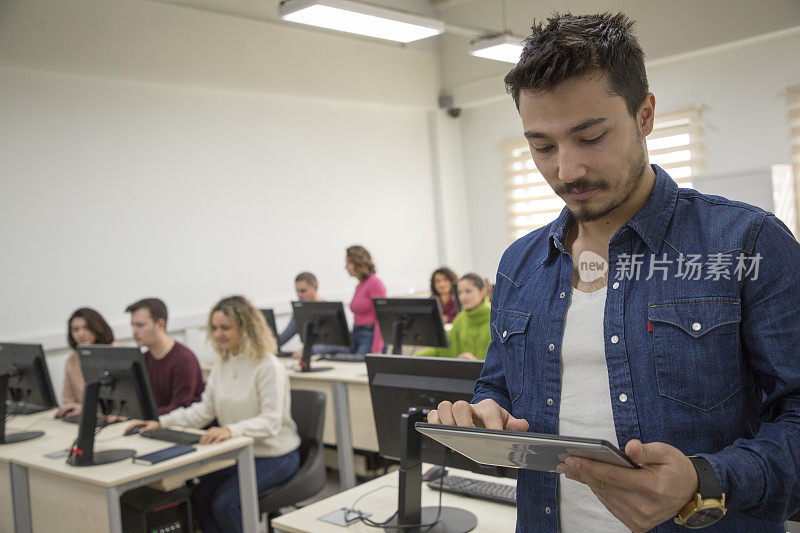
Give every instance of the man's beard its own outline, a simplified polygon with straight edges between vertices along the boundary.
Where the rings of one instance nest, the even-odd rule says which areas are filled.
[[[587,207],[575,210],[569,209],[575,221],[583,223],[589,223],[601,219],[628,201],[642,182],[647,164],[646,150],[643,143],[642,148],[635,164],[631,167],[631,171],[627,177],[620,185],[625,194],[622,199],[611,199],[608,203],[594,209]],[[603,180],[594,181],[586,179],[581,179],[571,183],[557,191],[560,196],[575,190],[585,190],[595,188],[599,190],[607,190],[611,188],[609,184]]]

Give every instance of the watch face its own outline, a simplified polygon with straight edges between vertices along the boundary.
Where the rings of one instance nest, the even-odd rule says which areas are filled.
[[[714,523],[721,519],[724,515],[724,510],[720,507],[712,507],[697,511],[686,519],[686,526],[690,528],[696,528],[705,527]]]

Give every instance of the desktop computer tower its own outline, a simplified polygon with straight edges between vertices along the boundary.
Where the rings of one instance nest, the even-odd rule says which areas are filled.
[[[182,532],[191,533],[192,529],[190,501],[189,499],[190,489],[186,486],[167,492],[161,491],[147,487],[142,487],[126,492],[121,498],[123,533],[154,533],[171,532],[178,533]]]

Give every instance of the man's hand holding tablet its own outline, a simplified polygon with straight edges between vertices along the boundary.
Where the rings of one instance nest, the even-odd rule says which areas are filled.
[[[459,401],[454,404],[447,401],[440,403],[436,410],[430,411],[427,418],[429,423],[467,427],[473,427],[498,430],[503,430],[524,432],[528,430],[529,425],[526,420],[515,418],[492,399],[486,399],[474,405],[464,401]]]

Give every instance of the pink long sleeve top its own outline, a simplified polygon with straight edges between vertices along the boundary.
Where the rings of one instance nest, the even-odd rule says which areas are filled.
[[[354,315],[354,326],[367,325],[374,324],[374,333],[371,353],[382,353],[383,347],[383,339],[377,321],[377,319],[372,301],[372,297],[387,297],[386,289],[383,283],[375,274],[371,274],[367,279],[360,281],[356,287],[353,298],[350,304],[350,308]]]

